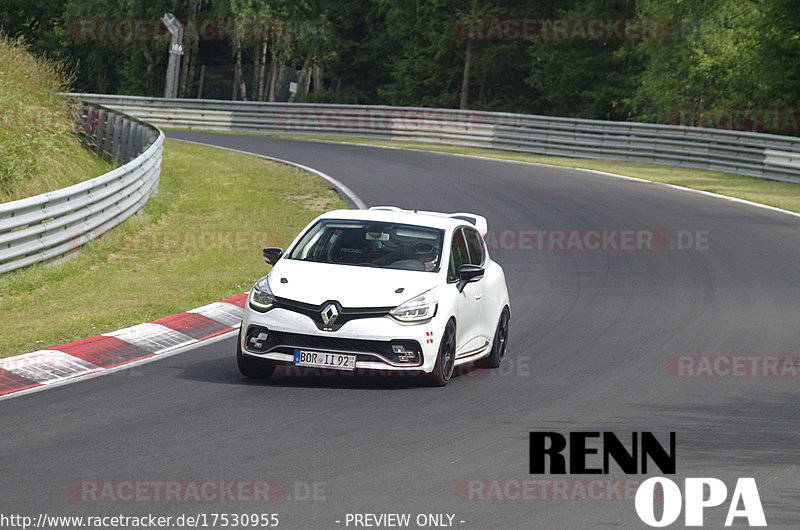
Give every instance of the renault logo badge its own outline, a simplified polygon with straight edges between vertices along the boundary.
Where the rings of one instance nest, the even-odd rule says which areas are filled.
[[[321,316],[323,323],[326,327],[332,326],[338,316],[338,311],[335,305],[331,303],[325,306],[321,312]]]

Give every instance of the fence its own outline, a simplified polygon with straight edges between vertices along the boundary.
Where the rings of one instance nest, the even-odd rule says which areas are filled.
[[[171,99],[72,93],[71,97],[84,102],[77,105],[76,132],[83,142],[97,153],[124,165],[101,176],[64,189],[0,205],[0,273],[65,254],[120,223],[142,208],[150,196],[157,190],[164,136],[155,126],[162,127],[307,136],[372,138],[395,141],[416,141],[488,148],[555,156],[633,161],[714,170],[763,178],[800,183],[800,139],[768,134],[663,125],[550,117],[519,114],[399,107],[246,102],[218,100]]]
[[[632,161],[706,169],[790,182],[800,182],[800,138],[749,132],[627,122],[615,122],[504,113],[398,107],[248,102],[219,100],[148,98],[143,97],[82,94],[75,96],[90,102],[101,103],[140,118],[159,127],[331,137],[350,137],[429,142],[498,149],[554,156]]]
[[[158,187],[164,135],[160,130],[142,121],[101,106],[83,103],[75,103],[75,120],[76,133],[83,143],[97,154],[122,165],[114,170],[93,179],[59,190],[11,202],[0,204],[0,273],[9,271],[57,257],[77,248],[125,220],[141,209]]]

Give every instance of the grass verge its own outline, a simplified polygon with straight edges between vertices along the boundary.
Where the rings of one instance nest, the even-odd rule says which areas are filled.
[[[110,171],[114,167],[83,148],[72,132],[72,123],[68,105],[56,92],[69,90],[70,76],[53,62],[33,56],[22,46],[0,33],[0,203],[25,198],[78,183]]]
[[[317,177],[291,167],[224,150],[166,140],[159,191],[139,214],[83,248],[80,253],[60,263],[41,265],[0,275],[0,357],[46,348],[174,314],[247,291],[268,270],[259,252],[265,246],[286,246],[305,224],[324,211],[347,206],[329,186]]]

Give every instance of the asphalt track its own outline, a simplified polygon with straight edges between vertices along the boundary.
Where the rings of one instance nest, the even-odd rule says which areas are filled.
[[[487,217],[490,228],[511,230],[646,229],[665,231],[674,244],[681,233],[703,234],[707,241],[686,249],[578,251],[494,250],[491,255],[505,267],[513,307],[508,364],[499,371],[475,370],[454,379],[446,388],[417,388],[407,380],[280,377],[264,384],[245,380],[235,371],[233,337],[118,373],[0,402],[0,513],[66,515],[220,513],[277,513],[284,528],[344,528],[346,513],[449,513],[459,528],[541,528],[642,527],[631,501],[470,500],[459,486],[466,480],[539,478],[528,475],[528,431],[612,431],[624,437],[633,431],[653,431],[663,442],[670,431],[677,432],[677,480],[683,477],[718,477],[732,490],[737,477],[755,477],[770,527],[800,526],[798,377],[677,377],[667,369],[673,356],[779,356],[800,354],[800,218],[667,187],[572,170],[429,153],[287,139],[170,131],[169,137],[205,142],[288,159],[327,172],[358,194],[366,203],[446,211],[478,211]],[[79,480],[195,480],[274,480],[286,485],[290,498],[273,503],[84,503],[70,496],[70,485]],[[728,503],[706,512],[706,527],[722,527]],[[308,486],[317,485],[316,499],[305,499]],[[632,478],[612,469],[608,479]]]

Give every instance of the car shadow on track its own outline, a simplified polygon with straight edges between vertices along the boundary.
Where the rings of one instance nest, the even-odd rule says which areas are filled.
[[[247,379],[239,373],[234,358],[220,358],[194,363],[188,366],[177,376],[182,379],[211,383],[251,386],[305,388],[352,389],[372,390],[377,389],[395,389],[426,388],[428,378],[425,374],[413,375],[401,375],[373,370],[358,370],[354,372],[291,366],[277,366],[273,376],[265,380]],[[474,369],[472,365],[457,368],[450,385],[457,384],[460,380],[481,375],[487,370]]]

